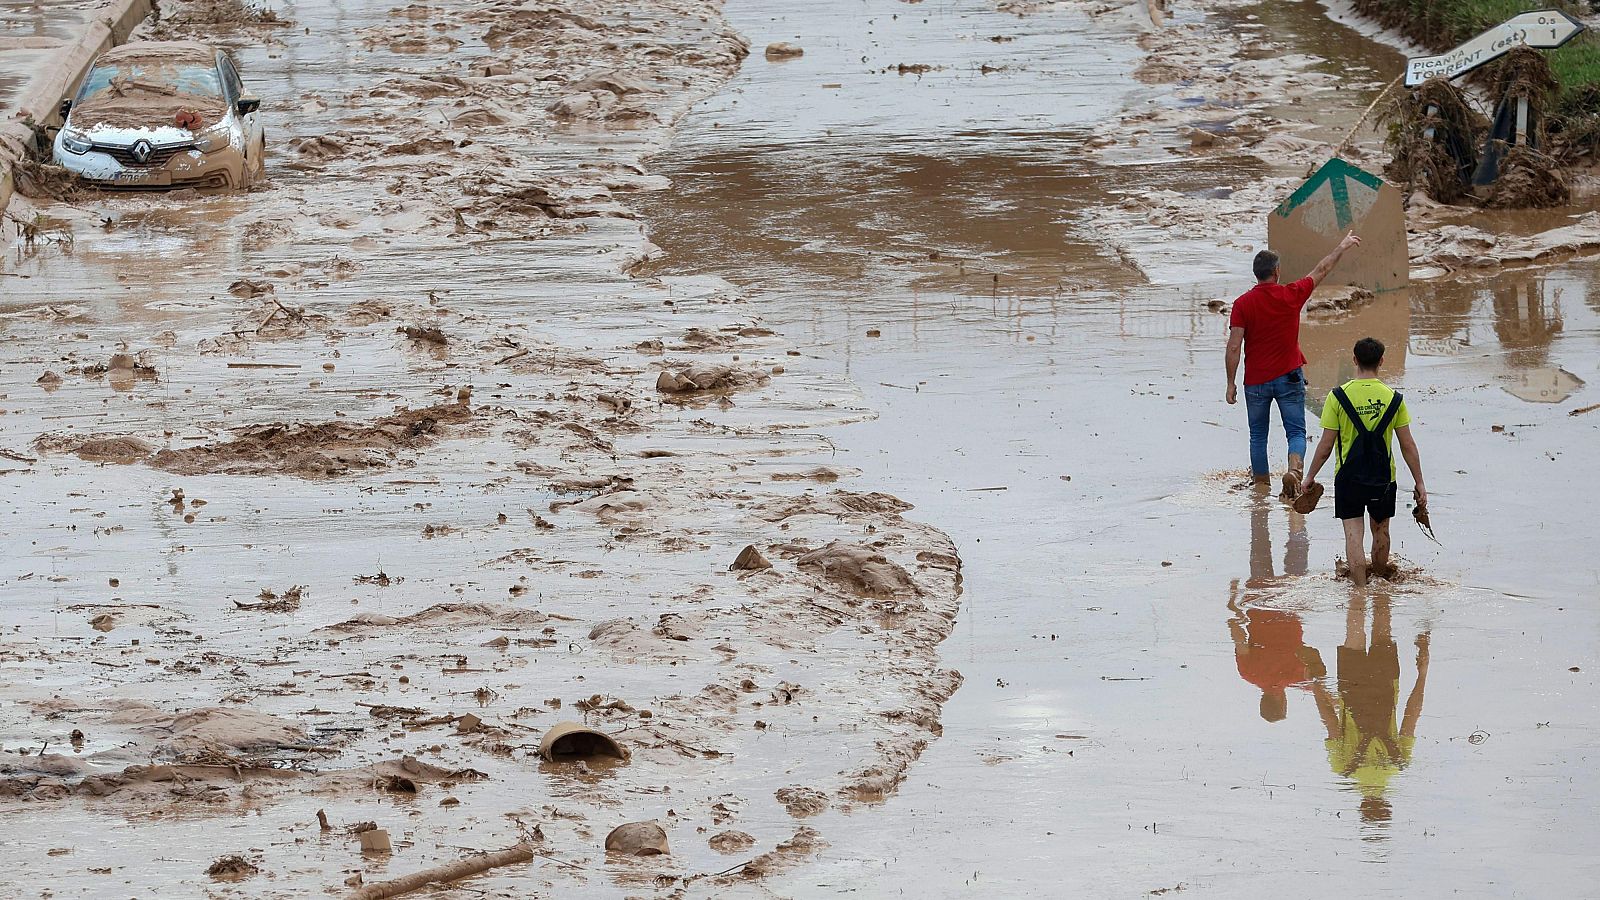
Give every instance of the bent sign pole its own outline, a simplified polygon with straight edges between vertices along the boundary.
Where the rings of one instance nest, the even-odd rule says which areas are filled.
[[[1435,56],[1409,58],[1404,85],[1411,87],[1419,85],[1429,77],[1456,78],[1508,53],[1514,47],[1522,45],[1537,49],[1557,49],[1585,30],[1584,24],[1559,10],[1543,10],[1520,14],[1475,37],[1449,52]]]
[[[1362,238],[1362,247],[1346,256],[1330,274],[1327,283],[1356,285],[1379,293],[1408,285],[1409,267],[1403,200],[1399,190],[1382,179],[1339,158],[1331,159],[1268,216],[1268,246],[1279,254],[1285,282],[1303,277],[1352,230]]]

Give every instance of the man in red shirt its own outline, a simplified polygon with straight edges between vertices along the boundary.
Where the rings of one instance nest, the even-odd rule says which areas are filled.
[[[1298,342],[1301,311],[1316,286],[1328,275],[1347,251],[1360,245],[1360,239],[1352,232],[1304,278],[1287,285],[1279,285],[1279,255],[1267,249],[1259,252],[1252,263],[1257,285],[1234,301],[1226,360],[1227,383],[1226,399],[1229,404],[1237,403],[1237,374],[1242,350],[1245,362],[1244,386],[1250,435],[1250,455],[1255,484],[1271,484],[1267,450],[1271,406],[1276,402],[1288,442],[1288,462],[1281,497],[1292,502],[1298,490],[1306,447],[1304,357]]]

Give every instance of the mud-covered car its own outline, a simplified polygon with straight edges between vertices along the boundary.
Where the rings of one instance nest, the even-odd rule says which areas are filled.
[[[107,51],[96,60],[74,97],[62,103],[63,124],[52,145],[54,162],[101,187],[150,189],[174,187],[243,188],[263,174],[264,137],[259,115],[260,100],[247,93],[232,61],[225,53],[199,42],[134,42]]]

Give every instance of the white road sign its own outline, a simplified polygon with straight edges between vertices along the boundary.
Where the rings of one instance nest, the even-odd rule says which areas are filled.
[[[1417,86],[1430,77],[1455,78],[1504,55],[1516,46],[1524,44],[1535,49],[1553,49],[1561,46],[1584,30],[1585,25],[1560,10],[1543,10],[1519,14],[1442,55],[1409,58],[1405,81],[1406,86]]]

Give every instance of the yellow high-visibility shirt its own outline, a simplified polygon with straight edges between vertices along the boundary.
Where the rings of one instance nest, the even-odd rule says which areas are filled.
[[[1348,381],[1342,387],[1369,430],[1375,428],[1395,395],[1392,389],[1375,377]],[[1357,429],[1336,397],[1330,391],[1324,403],[1320,423],[1324,429],[1337,430],[1339,434],[1337,460],[1340,465],[1357,435]],[[1383,437],[1390,456],[1391,481],[1395,480],[1396,464],[1392,443],[1393,434],[1396,429],[1410,424],[1411,420],[1406,404],[1403,400]]]

